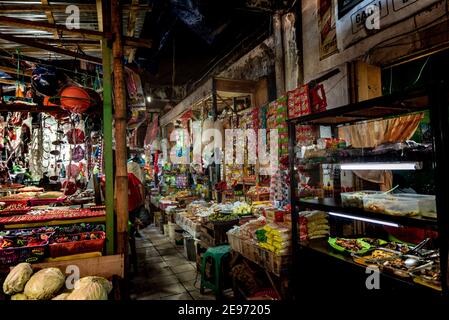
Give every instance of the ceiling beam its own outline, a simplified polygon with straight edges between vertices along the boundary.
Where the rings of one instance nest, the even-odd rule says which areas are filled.
[[[17,80],[9,79],[4,79],[0,78],[0,84],[15,85],[17,84]],[[25,82],[24,81],[25,85],[30,86],[30,83],[29,82]]]
[[[19,58],[21,62],[22,61],[25,61],[29,63],[32,63],[40,65],[55,66],[53,67],[60,68],[61,66],[61,61],[57,61],[45,60],[37,58],[24,55],[10,54],[0,51],[0,59],[5,59],[10,60],[15,63],[16,63]],[[85,70],[83,71],[77,70],[70,71],[67,69],[62,70],[67,73],[80,74],[85,74],[91,76],[96,76],[96,72],[90,72]]]
[[[17,69],[15,68],[4,66],[0,66],[0,71],[12,74],[17,75]],[[24,72],[22,71],[18,73],[20,74],[18,75],[23,76],[31,77],[31,71],[26,71]]]
[[[103,32],[103,7],[102,0],[96,0],[96,5],[97,17],[98,27],[100,32]]]
[[[82,39],[62,38],[63,39],[48,38],[24,37],[20,37],[21,39],[26,40],[37,40],[40,42],[48,44],[53,44],[74,45],[78,45],[76,44],[83,45],[100,45],[100,44],[99,40],[91,39]]]
[[[51,8],[47,8],[49,9],[44,10],[47,17],[48,22],[53,25],[57,25],[56,24]],[[53,32],[55,40],[56,39],[60,39],[60,37],[57,31],[55,31]],[[49,6],[48,0],[41,0],[42,5],[45,6]]]
[[[9,5],[2,3],[4,4],[0,4],[0,13],[22,13],[39,12],[46,11],[50,10],[54,12],[66,12],[67,4],[62,4],[54,3],[50,5],[26,4],[15,4]],[[142,4],[137,6],[127,5],[123,5],[123,11],[128,11],[133,9],[151,11],[152,7],[148,4]],[[97,8],[95,4],[76,4],[81,12],[97,12]]]
[[[82,54],[64,49],[48,45],[35,41],[23,40],[19,37],[8,35],[0,32],[0,39],[6,40],[12,42],[48,51],[57,53],[68,56],[77,58],[84,61],[97,64],[102,64],[102,59]]]
[[[126,36],[133,37],[135,32],[135,28],[137,16],[137,11],[133,9],[131,9],[129,13],[127,29],[127,33]],[[128,61],[129,63],[133,62],[135,56],[136,50],[134,47],[133,49],[131,49],[129,54],[128,57]],[[137,5],[139,4],[139,0],[132,0],[132,5]]]
[[[112,38],[112,34],[98,31],[94,30],[82,29],[69,29],[62,25],[53,25],[47,22],[37,21],[31,21],[23,19],[8,17],[4,16],[0,16],[0,25],[12,26],[25,29],[31,29],[44,31],[52,33],[57,32],[60,34],[71,34],[80,36],[84,38],[90,39],[101,40],[105,38],[110,39]],[[124,37],[124,44],[128,46],[151,48],[152,44],[152,41],[147,39],[141,39],[129,37]]]

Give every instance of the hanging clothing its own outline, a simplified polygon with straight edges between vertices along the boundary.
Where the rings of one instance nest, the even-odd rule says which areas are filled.
[[[128,173],[128,211],[131,211],[130,212],[135,210],[144,204],[144,200],[143,196],[141,192],[141,188],[142,184],[140,180],[132,173]]]

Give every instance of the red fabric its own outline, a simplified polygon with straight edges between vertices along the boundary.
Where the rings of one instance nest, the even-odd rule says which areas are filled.
[[[158,163],[159,154],[156,151],[154,158],[154,172],[155,176],[157,176],[159,172]]]
[[[136,209],[143,204],[143,199],[139,188],[142,183],[140,181],[134,174],[130,173],[128,173],[128,211],[132,211]]]

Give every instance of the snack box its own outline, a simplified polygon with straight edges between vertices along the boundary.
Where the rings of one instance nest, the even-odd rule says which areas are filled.
[[[408,199],[415,200],[418,202],[419,212],[423,217],[437,218],[436,202],[436,198],[435,195],[412,194],[404,193],[398,193],[400,194],[395,194],[394,196],[399,198],[400,199]]]

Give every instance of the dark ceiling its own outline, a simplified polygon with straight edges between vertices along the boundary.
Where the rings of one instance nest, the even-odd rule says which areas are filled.
[[[233,51],[248,50],[257,44],[251,42],[260,41],[260,36],[267,36],[271,28],[271,13],[265,10],[248,8],[243,0],[153,0],[153,9],[146,17],[141,37],[153,39],[153,49],[139,49],[137,53],[137,62],[143,72],[143,80],[153,89],[159,87],[168,87],[170,91],[173,84],[177,86],[187,85],[188,89],[192,89],[196,82],[223,58]],[[174,97],[174,93],[168,92],[168,97]]]

